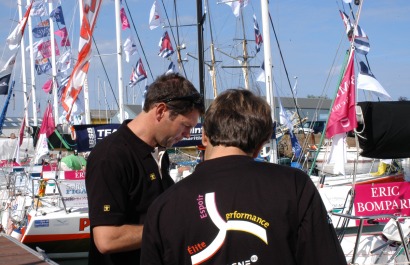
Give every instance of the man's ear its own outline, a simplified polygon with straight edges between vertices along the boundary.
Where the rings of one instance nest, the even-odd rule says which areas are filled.
[[[155,111],[156,120],[159,121],[164,117],[165,113],[168,109],[165,103],[160,103],[154,108],[156,108]]]

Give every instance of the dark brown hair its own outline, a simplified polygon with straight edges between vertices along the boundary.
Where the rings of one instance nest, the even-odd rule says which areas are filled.
[[[218,96],[212,103],[206,112],[204,118],[204,131],[210,142],[214,147],[220,145],[229,147],[230,146],[237,147],[249,154],[253,153],[272,137],[273,129],[273,123],[271,115],[271,108],[265,100],[255,95],[248,90],[238,89],[229,89]]]
[[[148,87],[145,99],[143,110],[147,112],[154,107],[155,104],[161,102],[166,103],[172,117],[175,117],[180,114],[184,115],[195,109],[199,111],[201,115],[204,113],[205,108],[203,99],[191,82],[181,75],[173,73],[174,74],[165,74],[160,76]]]

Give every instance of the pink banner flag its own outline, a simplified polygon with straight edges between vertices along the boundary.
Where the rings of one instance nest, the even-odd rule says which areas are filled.
[[[88,72],[89,66],[89,62],[91,55],[92,36],[98,16],[99,10],[101,6],[102,0],[89,0],[85,4],[85,0],[83,5],[84,15],[82,21],[80,33],[80,41],[78,59],[75,65],[72,73],[63,91],[61,100],[63,107],[67,114],[66,117],[67,121],[69,121],[74,104],[78,97],[78,96],[81,91],[83,84]]]
[[[50,93],[51,89],[52,91],[53,83],[53,79],[49,79],[43,86],[42,88],[44,92],[49,93]]]
[[[47,40],[49,41],[42,42],[42,43],[38,45],[38,49],[41,54],[43,57],[44,58],[50,58],[52,55],[51,44],[51,40]],[[55,55],[58,56],[60,55],[59,49],[57,43],[55,39],[54,38],[55,48]]]
[[[23,142],[24,137],[25,123],[25,118],[24,116],[22,123],[21,128],[20,126],[19,139],[19,146],[21,146]]]
[[[351,131],[357,127],[357,123],[355,106],[356,102],[355,97],[355,86],[354,63],[354,50],[352,50],[349,59],[345,72],[332,107],[326,130],[326,136],[329,140],[331,138],[336,134],[338,134]]]
[[[66,27],[65,27],[63,28],[62,28],[56,31],[55,32],[56,35],[62,38],[62,39],[60,43],[61,47],[70,46],[70,42],[68,37],[68,33]]]
[[[40,129],[39,135],[46,133],[46,137],[48,137],[54,132],[55,126],[54,119],[53,115],[52,108],[51,104],[49,103],[44,114],[42,122]]]
[[[120,15],[122,23],[122,28],[123,30],[127,28],[130,28],[130,25],[125,12],[124,8],[121,8]]]

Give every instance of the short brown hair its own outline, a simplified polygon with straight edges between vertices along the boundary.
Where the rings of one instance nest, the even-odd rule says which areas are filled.
[[[195,109],[202,115],[205,109],[203,99],[191,82],[184,77],[176,73],[164,74],[160,76],[148,87],[145,99],[143,110],[146,112],[153,108],[156,103],[165,102],[170,112],[171,117],[175,117],[180,114],[184,115]]]
[[[238,147],[246,153],[252,153],[262,146],[265,142],[271,138],[273,131],[273,123],[271,113],[271,109],[268,103],[263,99],[255,95],[250,90],[236,89],[229,89],[219,95],[211,104],[204,116],[204,131],[213,146],[217,145]]]

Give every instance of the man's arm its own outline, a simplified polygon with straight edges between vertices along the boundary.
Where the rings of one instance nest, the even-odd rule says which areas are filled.
[[[97,248],[102,254],[109,254],[119,252],[130,251],[135,250],[141,248],[142,238],[143,225],[122,225],[120,226],[97,226],[93,228],[94,241]]]

